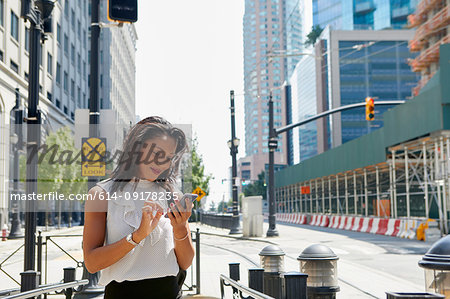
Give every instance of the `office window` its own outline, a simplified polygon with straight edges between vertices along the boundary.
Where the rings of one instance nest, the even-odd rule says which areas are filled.
[[[77,61],[78,71],[80,74],[81,70],[81,55],[78,53],[77,59],[78,57]]]
[[[81,90],[79,86],[77,89],[77,96],[78,106],[81,107]]]
[[[79,20],[78,20],[77,24],[78,38],[81,39],[81,24]]]
[[[71,80],[71,95],[73,101],[75,97],[75,84],[74,80]]]
[[[75,64],[75,48],[74,44],[71,44],[71,58],[72,64]]]
[[[47,98],[51,103],[52,99],[52,94],[49,92],[47,92]]]
[[[61,108],[61,104],[59,99],[56,98],[55,102],[57,107],[60,108]]]
[[[67,93],[68,91],[68,76],[67,72],[64,72],[64,85],[63,83],[64,87],[64,89]]]
[[[74,120],[74,112],[71,112],[71,119]]]
[[[16,63],[12,60],[10,60],[10,68],[17,73],[19,73],[19,68],[17,63]]]
[[[69,43],[67,34],[64,34],[64,51],[67,55],[68,54],[69,48]]]
[[[68,114],[68,110],[67,106],[64,105],[64,113],[67,114]]]
[[[69,0],[66,0],[64,4],[65,4],[64,7],[64,11],[66,16],[68,17],[69,15]]]
[[[83,61],[83,73],[85,79],[86,73],[86,63],[87,62]]]
[[[52,56],[49,52],[48,54],[47,61],[47,70],[48,74],[53,75],[52,70]]]
[[[27,72],[24,72],[24,77],[27,82],[28,82],[29,78],[29,76]]]
[[[57,41],[60,45],[61,43],[61,26],[58,22],[57,24]]]
[[[86,30],[83,30],[83,46],[86,47]]]
[[[75,12],[72,8],[71,13],[71,19],[72,29],[75,33]]]
[[[3,51],[0,50],[0,61],[2,61],[3,63],[4,59],[4,55]]]
[[[17,42],[19,38],[18,37],[18,18],[16,14],[12,11],[11,12],[11,35]]]
[[[4,1],[2,0],[0,0],[0,25],[3,26],[4,26],[4,19],[3,14],[4,16],[3,12],[4,6]]]
[[[58,63],[57,62],[56,69],[56,83],[59,84],[61,83],[61,65]]]
[[[30,31],[29,29],[25,27],[25,50],[29,52],[30,50]]]

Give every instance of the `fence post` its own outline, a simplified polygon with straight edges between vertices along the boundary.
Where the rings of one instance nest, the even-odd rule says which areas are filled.
[[[257,268],[253,269],[249,269],[248,272],[249,270],[248,276],[249,274],[248,282],[249,280],[249,288],[253,289],[262,293],[263,291],[263,283],[264,279],[263,277],[264,273],[264,269],[260,268]]]
[[[67,268],[63,268],[64,273],[63,282],[65,283],[75,281],[75,277],[76,271],[74,267],[65,267]],[[73,288],[68,288],[64,290],[66,298],[67,299],[71,299],[73,294]]]
[[[33,290],[37,288],[39,283],[39,277],[40,273],[36,271],[32,270],[28,270],[20,273],[21,277],[21,292],[23,292]]]
[[[41,232],[39,229],[37,239],[37,271],[40,273],[42,273],[42,245],[43,245]],[[40,274],[39,277],[39,285],[42,284],[42,278]]]
[[[200,276],[200,235],[199,228],[197,228],[196,231],[196,294],[200,294],[201,277]]]
[[[285,293],[285,299],[307,299],[307,279],[308,275],[303,273],[297,272],[292,272],[284,273]]]
[[[240,279],[240,271],[239,266],[240,268],[240,263],[229,263],[229,274],[230,278],[236,281],[239,281]]]

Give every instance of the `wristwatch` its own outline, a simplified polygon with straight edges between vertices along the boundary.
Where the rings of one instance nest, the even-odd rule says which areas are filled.
[[[134,241],[133,241],[132,237],[132,233],[131,233],[127,235],[126,238],[127,241],[134,246],[140,245]]]

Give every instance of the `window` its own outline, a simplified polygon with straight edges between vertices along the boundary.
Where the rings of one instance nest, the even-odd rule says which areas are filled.
[[[47,61],[47,70],[48,74],[53,75],[52,70],[52,56],[49,52],[48,54]]]
[[[30,32],[29,28],[25,28],[25,50],[29,52],[30,50]]]
[[[49,92],[47,92],[47,98],[51,103],[52,99],[52,94]]]
[[[12,60],[10,60],[10,65],[11,69],[17,73],[19,73],[19,68],[17,63],[16,63]]]
[[[75,64],[75,48],[74,44],[71,44],[71,58],[72,64]]]
[[[0,50],[0,61],[4,62],[2,61],[4,61],[3,51]]]
[[[78,71],[80,74],[81,70],[81,56],[78,52],[78,57],[77,55],[78,59],[77,61]]]
[[[68,114],[68,110],[67,106],[64,106],[64,113],[67,114]]]
[[[81,39],[81,24],[79,20],[78,20],[77,24],[78,34],[78,38]]]
[[[72,30],[75,31],[75,12],[72,8],[71,13],[71,18]]]
[[[75,83],[73,79],[71,81],[71,94],[72,100],[74,100],[75,94]]]
[[[69,48],[69,43],[67,34],[64,34],[64,51],[67,55],[68,54]]]
[[[79,86],[77,89],[77,98],[78,106],[81,107],[81,90]]]
[[[60,45],[61,43],[61,26],[58,22],[57,24],[57,41]]]
[[[68,18],[69,14],[69,0],[67,0],[65,1],[64,10],[65,14]]]
[[[3,26],[4,26],[3,10],[4,6],[4,1],[2,0],[0,0],[0,25]]]
[[[68,91],[68,76],[67,72],[64,72],[64,89],[67,93]]]
[[[55,102],[57,107],[60,108],[61,108],[61,104],[59,99],[56,98]]]
[[[11,12],[11,36],[17,41],[19,40],[18,35],[18,18],[16,14],[12,11]]]
[[[56,69],[56,83],[59,84],[61,83],[61,65],[58,63],[57,62]]]

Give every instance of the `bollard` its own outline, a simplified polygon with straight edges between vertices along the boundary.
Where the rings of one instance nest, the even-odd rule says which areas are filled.
[[[64,283],[75,281],[76,271],[77,270],[73,267],[65,267],[67,268],[63,268],[64,273],[63,280]],[[67,299],[71,299],[73,294],[73,288],[68,288],[64,290],[64,291],[66,298]]]
[[[262,293],[263,291],[264,271],[264,269],[260,268],[256,268],[255,269],[251,269],[247,270],[249,271],[248,276],[249,274],[248,282],[249,280],[249,288],[253,289]]]
[[[21,292],[29,291],[38,288],[39,284],[39,278],[40,274],[38,271],[28,270],[20,273],[21,277]]]
[[[240,268],[239,270],[240,263],[229,263],[229,274],[230,278],[236,281],[239,281],[240,279]]]
[[[282,249],[277,246],[273,245],[267,245],[259,254],[261,258],[261,266],[264,270],[263,279],[263,293],[267,295],[271,296],[275,298],[282,298],[283,291],[283,280],[281,274],[284,270],[284,256],[285,254]]]
[[[283,274],[285,287],[285,294],[284,299],[307,299],[307,279],[308,275],[303,273],[292,271],[294,272],[288,272]]]
[[[37,242],[37,271],[40,273],[42,273],[42,248],[43,244],[42,239],[42,233],[39,229],[38,233]],[[42,282],[42,278],[43,277],[39,276],[39,286]]]
[[[196,230],[196,241],[195,239],[196,245],[196,294],[200,294],[201,276],[201,274],[200,269],[201,271],[200,262],[200,232],[198,227]]]
[[[2,228],[2,241],[6,241],[7,239],[7,235],[8,227],[6,223],[5,223]]]

